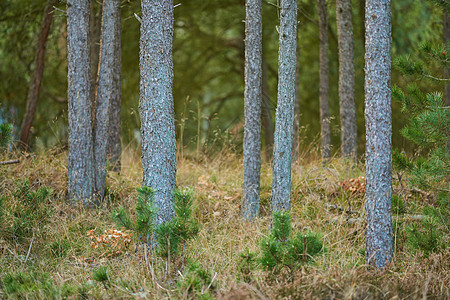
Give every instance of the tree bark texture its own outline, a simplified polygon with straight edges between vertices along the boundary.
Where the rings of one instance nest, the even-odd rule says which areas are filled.
[[[265,147],[264,151],[265,155],[267,161],[270,161],[273,152],[274,132],[274,126],[272,112],[272,108],[270,96],[270,90],[268,80],[267,70],[268,66],[263,54],[262,63],[262,109],[261,111],[262,125],[264,132]]]
[[[142,147],[143,184],[156,190],[154,201],[158,209],[155,223],[160,224],[171,220],[174,215],[173,200],[173,191],[176,186],[176,149],[173,93],[172,89],[173,83],[173,0],[144,0],[141,2],[142,8],[142,15],[140,49],[140,71],[141,75],[140,88],[140,102],[139,106],[141,121]]]
[[[96,1],[92,1],[90,7],[91,11],[90,20],[89,27],[90,25],[90,47],[91,81],[91,98],[94,104],[94,113],[95,111],[95,104],[96,94],[98,86],[98,76],[100,57],[100,44],[101,40],[102,20],[102,4],[97,3]]]
[[[319,70],[320,80],[319,94],[320,110],[321,134],[321,157],[326,160],[331,157],[331,134],[330,125],[329,102],[329,69],[328,48],[329,46],[328,39],[327,5],[326,0],[317,0],[318,13],[319,17],[320,43],[319,47],[320,71]]]
[[[245,45],[245,83],[244,98],[245,102],[244,113],[245,117],[244,132],[244,164],[243,187],[243,215],[247,220],[251,220],[258,216],[259,212],[260,198],[260,177],[261,155],[261,113],[262,91],[262,9],[261,0],[246,0]]]
[[[103,198],[105,193],[105,186],[107,166],[107,147],[109,138],[110,122],[110,115],[112,103],[117,96],[114,88],[117,87],[115,72],[115,64],[116,60],[115,53],[117,50],[116,44],[118,23],[119,18],[120,0],[104,0],[103,5],[101,38],[100,51],[100,58],[96,107],[96,113],[94,125],[94,131],[95,143],[94,147],[95,167],[95,193],[99,198]]]
[[[273,166],[273,177],[271,203],[272,213],[281,210],[290,210],[291,171],[292,149],[293,124],[294,114],[295,86],[296,56],[297,30],[297,0],[281,0],[280,24],[279,35],[279,61],[278,100],[276,114],[275,136],[274,143]]]
[[[44,15],[38,39],[37,47],[34,62],[34,70],[32,80],[29,88],[25,113],[21,127],[20,134],[20,146],[23,148],[29,148],[30,130],[33,123],[38,100],[39,98],[39,93],[43,75],[45,60],[46,45],[53,17],[53,7],[57,2],[57,0],[48,0],[44,11]]]
[[[293,133],[292,152],[292,158],[294,162],[298,160],[299,150],[300,125],[300,66],[297,62],[295,77],[295,91],[294,114]],[[299,43],[297,43],[296,54],[297,52],[297,60],[299,60],[300,50]],[[297,40],[298,38],[298,27],[297,29]]]
[[[89,24],[90,0],[70,0],[67,5],[68,23],[68,99],[69,133],[68,176],[68,193],[69,199],[75,203],[82,201],[86,204],[93,202],[93,194],[95,185],[94,174],[93,136],[92,123],[91,76],[90,72],[89,47]]]
[[[114,50],[113,81],[111,105],[109,118],[108,141],[107,151],[108,157],[108,163],[113,171],[120,172],[121,168],[121,126],[121,83],[122,79],[121,48],[121,20],[120,7],[116,17],[117,19],[115,23],[116,27],[115,29]]]
[[[366,185],[365,196],[366,228],[366,262],[370,265],[380,268],[384,267],[391,261],[393,253],[392,224],[392,162],[391,139],[392,133],[391,110],[391,70],[391,27],[390,0],[366,0],[366,41],[365,68],[366,72],[365,81],[365,110],[366,132]]]
[[[339,90],[340,110],[341,132],[341,149],[343,157],[349,157],[356,158],[357,150],[357,135],[356,118],[355,99],[354,58],[352,12],[351,0],[337,0],[336,3],[337,28],[338,34],[339,61]]]

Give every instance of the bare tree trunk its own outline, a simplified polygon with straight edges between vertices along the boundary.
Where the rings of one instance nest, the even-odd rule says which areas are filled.
[[[244,90],[245,105],[244,144],[243,142],[244,152],[243,198],[243,215],[247,220],[251,220],[258,216],[260,203],[260,177],[261,155],[261,113],[262,91],[262,9],[261,0],[246,0],[246,19],[245,26],[246,30],[245,37],[245,92]]]
[[[46,45],[53,17],[53,7],[57,2],[57,0],[48,0],[44,12],[44,16],[39,35],[38,40],[34,63],[35,65],[32,81],[29,88],[25,113],[21,127],[20,134],[20,146],[23,148],[29,148],[30,130],[32,126],[39,97],[39,93],[44,70]]]
[[[67,5],[68,23],[68,92],[69,136],[68,173],[68,196],[71,201],[75,203],[82,201],[86,204],[92,203],[95,185],[94,172],[93,138],[92,121],[91,79],[89,53],[90,49],[89,44],[89,24],[90,0],[70,0]]]
[[[156,190],[154,201],[158,209],[156,220],[157,225],[171,220],[174,215],[173,198],[173,191],[176,186],[176,149],[173,92],[173,0],[143,0],[141,4],[142,8],[142,15],[140,48],[140,70],[141,74],[140,91],[140,108],[142,143],[143,184]]]
[[[268,68],[266,59],[265,61],[263,54],[262,63],[262,108],[261,113],[262,121],[262,125],[264,133],[265,147],[264,151],[265,155],[267,161],[270,161],[272,156],[273,151],[274,133],[274,126],[272,114],[272,107],[270,97],[270,90],[268,82],[267,68]]]
[[[122,66],[121,65],[121,21],[120,6],[118,13],[116,16],[117,19],[115,23],[116,26],[115,31],[114,59],[113,74],[113,82],[112,93],[113,95],[111,100],[110,119],[108,138],[108,146],[107,150],[108,156],[108,161],[113,171],[120,172],[121,168],[121,162],[120,160],[121,154],[121,81]]]
[[[336,0],[336,9],[338,36],[339,58],[339,89],[340,109],[341,131],[341,149],[343,157],[351,157],[356,160],[357,148],[357,133],[356,120],[355,97],[354,60],[353,37],[352,12],[351,0]]]
[[[448,44],[450,40],[450,19],[449,17],[446,9],[443,9],[443,23],[444,41],[444,45],[448,54]],[[448,108],[450,105],[450,84],[446,84],[445,89],[445,104]],[[450,74],[450,68],[446,66],[445,71],[446,78],[449,78]]]
[[[297,0],[281,0],[280,26],[279,33],[279,62],[278,101],[276,115],[275,138],[273,160],[273,177],[271,203],[272,212],[283,210],[290,210],[291,174],[292,144],[294,113],[295,85],[296,57],[297,31]]]
[[[293,133],[292,152],[292,159],[294,162],[298,160],[299,149],[300,119],[300,66],[297,62],[295,77],[295,91],[294,114]],[[297,59],[298,61],[300,54],[300,50],[299,43],[297,43],[296,51]],[[298,27],[297,29],[297,39],[298,37]]]
[[[329,78],[328,39],[327,4],[325,0],[318,0],[317,3],[319,17],[320,39],[320,83],[319,94],[320,110],[321,132],[321,152],[322,158],[326,160],[331,157],[331,136],[330,125],[329,102]]]
[[[366,131],[366,185],[365,196],[366,228],[366,263],[381,269],[387,266],[393,257],[392,220],[392,152],[391,87],[391,25],[390,0],[366,0],[366,44],[365,67],[366,72],[365,83],[365,109]]]
[[[90,35],[90,54],[91,76],[91,98],[94,104],[93,108],[93,113],[95,113],[95,104],[96,94],[98,86],[98,73],[99,69],[100,49],[101,30],[102,24],[102,4],[96,4],[96,1],[92,1],[90,7],[91,11],[90,14],[90,21],[89,25]],[[92,117],[95,118],[95,116]]]
[[[115,53],[117,50],[116,42],[117,38],[117,25],[119,13],[120,0],[103,0],[103,10],[100,53],[100,59],[96,107],[96,115],[94,125],[94,135],[95,139],[94,143],[95,171],[95,193],[100,199],[104,197],[107,166],[107,148],[109,137],[110,114],[112,103],[117,96],[114,90],[116,86],[115,65],[116,60]]]

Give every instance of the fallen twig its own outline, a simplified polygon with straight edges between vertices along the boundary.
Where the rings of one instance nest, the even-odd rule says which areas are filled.
[[[15,159],[15,160],[4,161],[0,162],[0,165],[6,165],[20,163],[20,160],[19,159]]]

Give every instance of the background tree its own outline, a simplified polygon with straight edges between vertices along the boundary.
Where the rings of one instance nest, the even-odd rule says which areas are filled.
[[[111,125],[111,117],[112,105],[118,96],[117,88],[120,83],[119,79],[116,73],[118,69],[116,65],[118,61],[116,53],[120,47],[116,47],[119,42],[116,41],[121,38],[118,35],[120,12],[120,0],[104,0],[102,12],[102,28],[101,32],[100,59],[98,79],[98,85],[96,101],[96,111],[94,125],[94,130],[95,182],[95,194],[102,199],[105,193],[105,188],[107,164],[107,158],[108,144],[110,139]]]
[[[142,144],[143,185],[155,189],[154,202],[158,209],[155,223],[160,224],[171,220],[174,215],[173,198],[173,191],[176,186],[176,150],[173,97],[173,62],[172,58],[173,28],[173,0],[144,0],[141,4],[142,9],[140,65],[141,74],[140,97],[140,109]]]
[[[95,184],[94,171],[94,165],[92,119],[92,109],[90,71],[89,48],[89,24],[90,0],[73,0],[68,3],[67,7],[68,73],[69,133],[68,176],[68,193],[69,199],[75,202],[83,201],[86,204],[92,201]]]
[[[352,156],[356,158],[357,148],[357,136],[356,119],[355,96],[355,82],[353,38],[352,9],[351,0],[336,0],[336,10],[337,26],[339,50],[339,98],[340,108],[341,130],[341,150],[344,157]]]
[[[390,0],[367,0],[366,5],[366,65],[365,90],[366,94],[365,103],[366,135],[366,183],[365,196],[366,228],[366,263],[381,269],[391,262],[393,253],[392,224],[392,152],[391,138],[392,134],[391,111],[391,29]]]
[[[294,162],[298,160],[299,150],[300,144],[299,146],[300,140],[300,116],[301,118],[300,103],[301,100],[300,95],[300,65],[297,61],[297,64],[295,78],[295,90],[294,113],[293,131],[292,152],[292,159]],[[298,62],[300,55],[300,46],[297,42],[297,51],[296,49],[297,60]],[[298,27],[297,29],[297,40],[298,38]]]
[[[114,32],[116,37],[114,40],[115,44],[114,49],[113,85],[112,89],[113,93],[111,104],[109,117],[108,144],[107,152],[108,154],[108,161],[113,171],[121,171],[121,115],[122,93],[121,85],[122,81],[122,72],[121,53],[122,55],[121,47],[121,21],[120,6],[119,11],[115,16],[116,18]]]
[[[48,0],[44,10],[44,14],[40,32],[39,34],[34,63],[34,67],[33,78],[29,88],[27,101],[25,114],[23,118],[20,133],[20,142],[22,147],[29,148],[30,129],[33,123],[41,85],[44,70],[46,46],[47,40],[49,34],[52,21],[54,8],[52,7],[57,4],[57,0]]]
[[[331,143],[330,120],[329,105],[328,101],[329,91],[329,73],[328,50],[328,32],[327,9],[327,5],[326,0],[317,0],[317,7],[319,18],[320,44],[320,70],[319,68],[320,76],[319,96],[320,108],[321,136],[321,154],[323,159],[329,159],[331,156]]]
[[[244,148],[243,203],[243,214],[246,219],[250,220],[258,216],[259,211],[260,193],[260,177],[261,155],[261,114],[262,92],[262,13],[261,0],[246,0],[245,45],[245,86],[244,99],[245,103]]]
[[[291,172],[292,146],[295,90],[296,53],[297,33],[297,0],[281,0],[280,22],[279,35],[279,58],[278,101],[277,105],[274,146],[273,163],[273,174],[271,204],[272,212],[283,210],[290,210]]]

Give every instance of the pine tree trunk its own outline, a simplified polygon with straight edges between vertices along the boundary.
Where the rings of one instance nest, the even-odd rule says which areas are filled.
[[[116,96],[114,89],[116,87],[115,64],[116,60],[115,53],[117,51],[116,46],[118,21],[120,0],[103,0],[103,10],[100,51],[100,59],[96,107],[96,115],[94,125],[94,130],[95,144],[94,148],[95,166],[95,193],[99,198],[103,198],[105,193],[105,187],[107,160],[107,148],[109,137],[110,113],[113,100]]]
[[[244,137],[244,164],[243,187],[243,215],[247,220],[251,220],[258,216],[259,212],[260,196],[261,137],[261,113],[262,91],[262,11],[261,0],[246,0],[246,19],[245,26],[246,30],[245,37],[245,89],[244,93],[245,103],[244,114],[245,114]]]
[[[393,253],[392,226],[392,162],[391,139],[392,133],[391,110],[391,71],[391,27],[390,0],[366,0],[366,43],[365,68],[366,72],[365,81],[365,109],[366,131],[366,186],[365,195],[366,227],[366,263],[381,269],[391,261]]]
[[[38,40],[35,57],[34,64],[35,69],[34,69],[32,81],[29,88],[25,113],[21,127],[20,134],[20,148],[29,148],[30,130],[32,126],[39,97],[39,93],[44,70],[46,45],[53,17],[53,6],[57,4],[57,0],[48,0],[44,12],[44,16],[39,35]]]
[[[90,14],[89,31],[90,29],[90,54],[91,76],[91,98],[93,102],[93,110],[95,113],[95,104],[96,94],[98,86],[98,77],[100,54],[100,42],[101,38],[102,16],[102,4],[97,4],[96,1],[92,1],[90,7],[91,11]]]
[[[89,24],[90,0],[70,0],[67,5],[68,23],[68,99],[69,133],[68,176],[68,197],[74,204],[82,201],[86,204],[92,203],[95,183],[94,176],[94,166],[92,116],[91,84],[89,52]]]
[[[338,34],[339,60],[339,90],[340,108],[341,130],[341,149],[343,157],[351,157],[356,159],[357,149],[357,133],[356,120],[354,76],[354,62],[353,36],[352,13],[351,0],[337,0],[336,3],[337,28]]]
[[[444,45],[447,52],[447,54],[449,50],[448,48],[448,44],[450,40],[450,19],[446,10],[447,9],[444,9],[443,16],[443,21],[444,41]],[[450,84],[446,84],[445,89],[445,104],[448,108],[450,105]],[[445,70],[446,78],[450,78],[450,68],[446,66]]]
[[[317,4],[319,17],[320,41],[320,84],[319,93],[320,111],[321,133],[321,152],[322,158],[326,160],[331,157],[331,136],[330,125],[329,102],[329,78],[328,39],[327,5],[325,0],[317,0]]]
[[[121,53],[121,20],[120,7],[116,16],[115,29],[114,29],[116,38],[114,40],[115,44],[114,49],[113,78],[112,97],[111,101],[110,115],[107,152],[108,156],[108,162],[112,170],[117,172],[121,172],[121,163],[120,159],[121,155],[121,83],[122,76]]]
[[[300,66],[297,62],[295,77],[295,91],[294,114],[293,133],[292,152],[292,159],[294,162],[298,160],[299,151],[300,123]],[[296,54],[297,52],[297,61],[300,55],[300,50],[299,43],[297,43]],[[298,27],[297,29],[297,39],[298,37]]]
[[[265,155],[267,161],[270,161],[272,156],[273,151],[274,133],[274,126],[272,114],[272,107],[270,97],[270,90],[268,82],[267,68],[268,68],[266,59],[265,61],[263,54],[262,63],[262,108],[261,113],[262,121],[262,125],[264,133],[265,147],[264,151]]]
[[[156,220],[157,225],[171,220],[174,215],[173,200],[173,191],[176,186],[176,150],[173,93],[172,89],[173,83],[173,0],[145,0],[141,2],[142,8],[142,15],[140,49],[140,70],[141,74],[140,91],[140,108],[142,143],[143,184],[156,190],[154,201],[158,209]]]
[[[278,101],[276,115],[276,119],[273,161],[273,177],[271,203],[272,212],[283,210],[290,210],[291,173],[292,145],[294,110],[295,88],[296,54],[297,32],[297,0],[281,0],[281,5],[279,37],[279,60]]]

